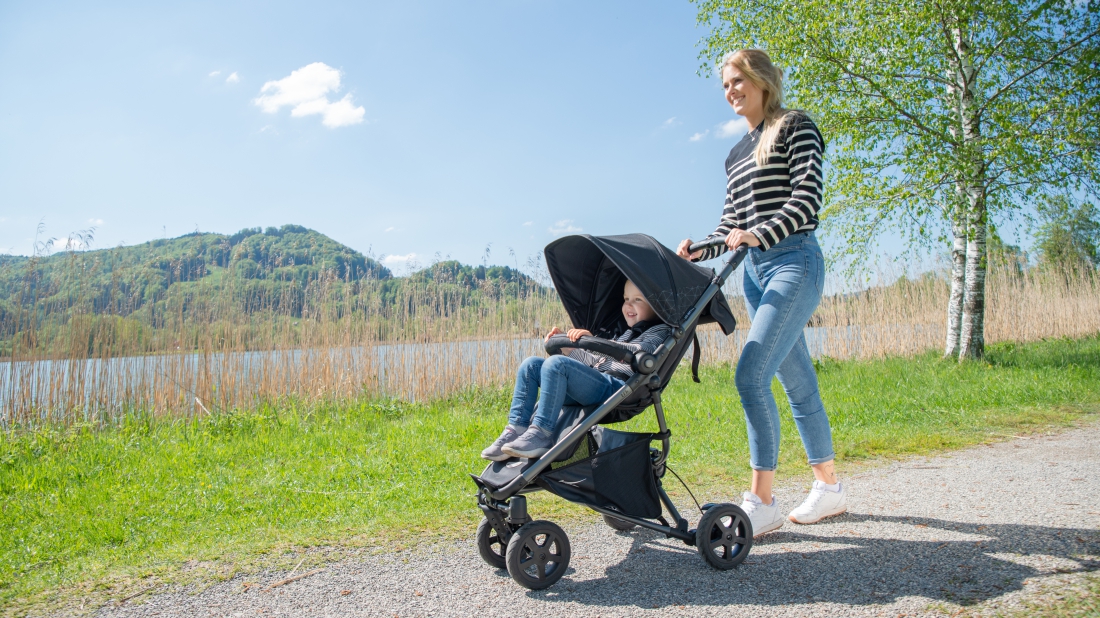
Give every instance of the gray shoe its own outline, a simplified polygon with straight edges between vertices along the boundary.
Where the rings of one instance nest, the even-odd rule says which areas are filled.
[[[498,438],[488,447],[481,452],[481,458],[492,461],[505,461],[513,456],[502,452],[501,446],[516,439],[527,430],[527,427],[515,427],[509,423]]]
[[[532,458],[542,457],[554,444],[553,436],[548,431],[532,424],[524,433],[513,441],[503,445],[501,449],[506,454],[517,457]]]

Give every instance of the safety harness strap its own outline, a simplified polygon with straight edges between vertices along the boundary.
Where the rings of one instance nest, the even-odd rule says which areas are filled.
[[[700,359],[700,344],[697,333],[693,333],[693,347],[694,347],[691,367],[692,373],[693,382],[700,383],[700,380],[698,376],[698,370]]]

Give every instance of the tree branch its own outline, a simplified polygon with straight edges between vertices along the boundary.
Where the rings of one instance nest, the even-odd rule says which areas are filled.
[[[1046,59],[1036,66],[1018,76],[989,97],[977,110],[977,115],[981,116],[989,105],[1005,93],[1012,89],[1016,84],[1032,75],[1046,66],[1052,63],[1061,56],[1065,54],[1092,38],[1100,34],[1100,28],[1097,28],[1081,39],[1072,43],[1063,49]]]
[[[899,114],[906,118],[916,127],[928,134],[953,144],[953,140],[945,139],[943,135],[920,122],[915,115],[903,107],[892,97],[874,80],[868,76],[850,69],[840,60],[829,55],[819,56],[840,68],[842,72],[855,78],[861,80],[878,93],[879,97]]]

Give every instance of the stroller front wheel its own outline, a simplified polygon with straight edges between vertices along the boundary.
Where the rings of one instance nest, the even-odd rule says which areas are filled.
[[[556,583],[564,574],[570,561],[571,549],[567,536],[561,528],[552,522],[539,520],[527,523],[514,532],[508,544],[506,555],[506,566],[510,575],[519,585],[532,590],[544,589]]]
[[[746,513],[738,506],[731,504],[719,504],[708,508],[700,521],[696,534],[696,546],[701,555],[710,566],[720,570],[728,570],[737,566],[747,558],[753,542],[753,535],[751,523]]]
[[[488,519],[483,518],[478,526],[476,534],[476,541],[478,550],[480,555],[484,561],[495,568],[500,569],[506,568],[505,559],[507,544],[500,539],[500,536],[490,523]]]

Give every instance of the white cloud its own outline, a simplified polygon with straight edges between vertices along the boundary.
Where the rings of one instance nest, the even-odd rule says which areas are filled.
[[[237,72],[233,72],[233,73],[229,75],[226,79],[226,83],[236,83],[240,82],[240,78]]]
[[[388,233],[396,229],[395,226],[391,226],[387,228],[384,231]]]
[[[415,261],[417,254],[413,253],[408,254],[403,256],[399,255],[388,255],[383,258],[383,263],[387,265],[404,265],[409,263]]]
[[[221,71],[220,70],[216,70],[211,72],[207,75],[210,77],[215,77],[220,75]]]
[[[325,126],[332,128],[362,123],[366,110],[361,106],[355,107],[351,93],[334,102],[329,101],[327,94],[337,92],[340,88],[341,72],[321,62],[316,62],[291,72],[289,76],[279,80],[265,82],[258,97],[253,102],[267,113],[275,113],[283,107],[291,107],[291,116],[298,117],[319,114]]]
[[[102,219],[96,218],[92,218],[88,220],[88,224],[96,226],[101,226],[105,223]]]
[[[529,227],[533,225],[533,221],[527,221],[523,223],[522,226],[527,227]]]
[[[662,128],[670,128],[678,125],[682,123],[675,117],[671,117],[662,123]]]
[[[562,220],[557,222],[547,230],[553,235],[558,236],[582,232],[582,228],[573,225],[574,221],[570,219]]]
[[[702,132],[698,132],[692,135],[689,139],[689,141],[696,142],[701,140],[705,138],[709,133],[709,129]]]
[[[722,138],[727,138],[740,136],[747,133],[747,123],[742,119],[732,119],[718,126],[717,131],[718,136]]]

